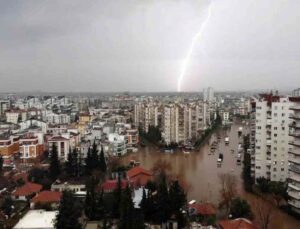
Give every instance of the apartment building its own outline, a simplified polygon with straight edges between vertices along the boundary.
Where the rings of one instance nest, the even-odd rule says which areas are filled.
[[[164,141],[167,145],[173,142],[176,142],[176,110],[175,104],[172,104],[164,106],[163,111],[163,121],[162,136],[164,140]]]
[[[21,156],[20,158],[23,159],[29,159],[29,160],[38,158],[39,157],[43,154],[44,150],[44,147],[43,138],[39,138],[39,137],[32,134],[27,134],[23,136],[22,136],[19,141],[19,149]]]
[[[127,152],[127,140],[125,135],[119,135],[115,133],[112,133],[108,135],[109,147],[109,151],[112,155],[117,156],[121,156],[126,154]]]
[[[8,110],[10,106],[10,101],[8,100],[0,100],[0,115],[4,114],[6,110]]]
[[[290,100],[292,104],[290,108],[292,112],[290,115],[290,136],[289,159],[288,157],[289,163],[289,171],[288,190],[288,194],[290,198],[288,202],[292,209],[296,212],[300,214],[300,95],[294,94],[298,97],[291,97]]]
[[[152,102],[151,103],[147,103],[143,102],[144,103],[139,103],[135,104],[134,109],[134,120],[135,126],[141,128],[144,132],[148,132],[149,130],[149,126],[159,126],[159,105]]]
[[[8,136],[4,136],[0,137],[0,154],[3,158],[3,166],[8,166],[12,164],[13,156],[19,152],[19,138],[18,136],[14,136],[6,137]]]
[[[279,97],[281,96],[270,94],[261,94],[259,98],[254,101],[255,105],[255,144],[254,155],[252,155],[252,163],[254,172],[253,174],[255,178],[264,177],[272,181],[286,181],[288,174],[288,160],[289,138],[289,123],[290,103],[288,97]]]
[[[173,104],[165,105],[162,116],[163,116],[163,121],[162,136],[166,144],[175,143],[180,143],[184,142],[188,140],[194,139],[194,140],[201,136],[202,132],[208,127],[207,120],[207,108],[206,103],[200,102],[193,102],[195,103],[179,104]]]
[[[24,110],[14,109],[10,109],[12,110],[6,110],[5,115],[6,113],[6,122],[15,124],[19,124],[17,123],[23,121],[27,120],[27,112]]]
[[[54,136],[49,139],[48,140],[48,145],[49,151],[51,154],[54,144],[57,148],[58,156],[59,159],[63,161],[67,161],[69,150],[70,152],[70,140],[64,137],[60,136]]]
[[[206,88],[204,88],[203,91],[203,101],[208,102],[213,102],[215,100],[214,93],[214,89],[210,87]]]

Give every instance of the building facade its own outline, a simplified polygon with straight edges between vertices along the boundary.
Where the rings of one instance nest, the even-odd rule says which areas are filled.
[[[286,181],[288,174],[288,160],[289,138],[289,123],[290,103],[288,97],[281,97],[277,95],[269,94],[262,94],[259,99],[255,99],[255,142],[254,155],[252,155],[252,164],[254,167],[254,174],[255,179],[262,177],[272,181]]]

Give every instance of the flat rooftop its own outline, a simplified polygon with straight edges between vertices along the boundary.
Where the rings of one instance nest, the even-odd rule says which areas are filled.
[[[25,216],[15,225],[14,229],[54,229],[54,221],[58,212],[59,211],[55,211],[35,210],[29,210]]]

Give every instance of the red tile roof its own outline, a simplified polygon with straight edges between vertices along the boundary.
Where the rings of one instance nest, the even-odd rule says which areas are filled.
[[[136,176],[140,174],[144,174],[150,176],[154,175],[152,173],[152,172],[145,169],[139,166],[138,166],[136,167],[135,167],[127,171],[127,174],[129,178],[135,177]]]
[[[117,187],[118,180],[109,180],[105,182],[102,185],[103,190],[106,191],[112,191],[116,189]],[[124,189],[125,189],[128,183],[128,181],[126,180],[121,180],[121,188]]]
[[[248,220],[243,218],[238,218],[240,219],[228,220],[223,220],[219,222],[220,227],[223,229],[257,229],[257,227],[253,225],[251,221]]]
[[[61,198],[62,194],[61,192],[51,191],[43,191],[39,193],[32,199],[32,202],[36,203],[38,202],[43,203],[52,202],[50,203],[55,202],[59,202]]]
[[[42,185],[29,182],[24,185],[16,189],[17,190],[13,192],[12,195],[17,196],[26,196],[36,193],[40,192],[43,187]]]
[[[196,209],[194,210],[197,211],[192,214],[208,215],[216,215],[216,211],[215,207],[211,204],[210,203],[207,203],[203,204],[191,204],[189,205],[189,209]]]

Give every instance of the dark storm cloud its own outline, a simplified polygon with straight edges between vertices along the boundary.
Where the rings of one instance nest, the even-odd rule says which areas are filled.
[[[31,1],[12,0],[0,2],[0,91],[28,91],[33,90],[56,91],[175,91],[182,63],[190,43],[206,16],[210,0],[127,0],[85,1],[73,0]],[[299,83],[299,68],[300,46],[298,45],[300,25],[297,19],[300,2],[294,1],[215,0],[211,18],[195,50],[183,83],[184,90],[199,90],[203,87],[210,85],[220,89],[235,89],[239,88],[250,89],[252,84],[258,87],[265,87],[275,82],[275,87],[281,85],[287,87]],[[262,75],[267,80],[261,80]]]

